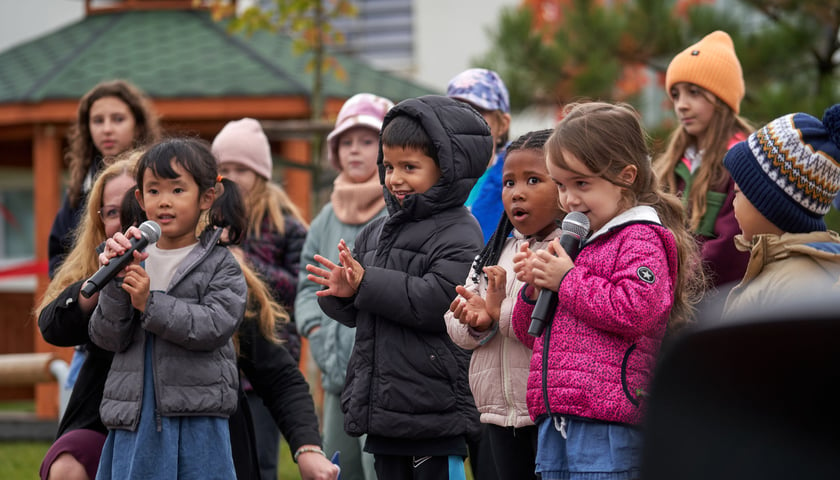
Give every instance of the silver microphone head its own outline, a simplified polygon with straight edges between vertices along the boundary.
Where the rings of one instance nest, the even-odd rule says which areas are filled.
[[[157,242],[160,237],[161,233],[161,229],[159,225],[155,221],[148,220],[144,222],[139,226],[142,235],[147,239],[150,244]]]
[[[563,220],[561,227],[562,231],[571,233],[583,239],[589,232],[590,228],[590,222],[587,216],[581,212],[569,212]]]

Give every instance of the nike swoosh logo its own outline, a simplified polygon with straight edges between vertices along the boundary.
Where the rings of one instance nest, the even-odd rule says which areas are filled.
[[[430,456],[426,456],[422,457],[413,457],[413,467],[416,469],[420,466],[427,461],[433,457]]]

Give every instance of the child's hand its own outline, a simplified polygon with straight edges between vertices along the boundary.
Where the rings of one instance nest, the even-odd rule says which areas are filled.
[[[479,331],[484,331],[490,328],[493,324],[493,320],[487,310],[485,301],[481,296],[470,291],[461,285],[457,285],[456,292],[460,295],[450,304],[450,309],[455,317],[463,324],[467,325]]]
[[[536,259],[532,265],[535,286],[556,292],[559,288],[560,283],[565,275],[574,265],[571,259],[560,244],[558,239],[554,238],[548,245],[546,249],[534,252]]]
[[[487,291],[485,297],[486,309],[493,321],[498,322],[500,317],[501,304],[506,296],[506,272],[504,268],[498,265],[484,267],[483,271],[487,276],[488,282]]]
[[[513,256],[514,265],[513,269],[517,279],[529,285],[533,285],[534,280],[533,269],[533,264],[536,258],[535,254],[529,248],[528,242],[524,242],[520,247],[518,252]]]
[[[306,278],[311,281],[328,288],[316,292],[316,296],[333,296],[345,298],[353,296],[356,291],[350,283],[347,277],[347,270],[344,266],[337,265],[328,259],[316,254],[313,259],[323,265],[326,269],[312,264],[306,265],[306,269],[309,273]]]
[[[138,264],[132,263],[127,266],[125,270],[126,273],[122,282],[122,288],[130,294],[132,306],[139,311],[143,312],[147,303],[150,291],[150,279],[145,269]]]
[[[105,248],[98,258],[100,266],[107,265],[112,258],[123,255],[132,246],[131,239],[134,238],[138,239],[142,238],[141,232],[137,227],[131,226],[124,234],[120,232],[115,233],[113,237],[106,239]],[[133,264],[138,264],[148,257],[148,253],[142,252],[135,250],[133,253]],[[117,276],[124,275],[125,269]]]
[[[328,459],[319,453],[312,452],[311,454],[308,452],[300,455],[298,459],[298,467],[302,480],[333,480],[337,478],[340,471],[339,466],[334,464]]]
[[[345,243],[344,239],[341,239],[338,245],[339,255],[339,261],[346,270],[346,275],[350,284],[354,291],[354,293],[357,292],[360,284],[364,275],[365,271],[361,264],[353,258],[352,253]]]

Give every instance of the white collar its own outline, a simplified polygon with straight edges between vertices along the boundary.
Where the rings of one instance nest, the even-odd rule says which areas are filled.
[[[652,223],[661,224],[658,214],[654,208],[650,206],[644,205],[630,208],[621,213],[610,220],[602,227],[587,238],[585,243],[589,243],[597,237],[606,233],[614,228],[624,224],[645,222]]]

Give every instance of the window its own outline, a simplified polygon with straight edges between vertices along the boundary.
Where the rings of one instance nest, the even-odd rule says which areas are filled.
[[[35,257],[33,188],[31,170],[25,169],[0,168],[0,273],[29,264]],[[35,275],[0,275],[0,291],[33,291],[35,287]]]
[[[3,169],[0,184],[0,259],[6,260],[19,259],[30,259],[34,257],[34,214],[32,181],[30,171],[11,170]]]

